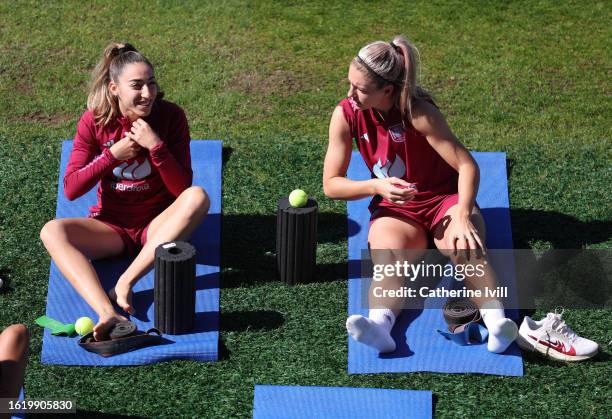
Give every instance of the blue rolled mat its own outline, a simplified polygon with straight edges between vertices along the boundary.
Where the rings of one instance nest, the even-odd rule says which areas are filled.
[[[219,315],[219,286],[221,207],[222,141],[191,141],[191,157],[194,176],[193,184],[204,188],[210,197],[211,205],[208,216],[194,233],[190,241],[197,251],[196,264],[196,319],[193,333],[180,335],[165,335],[165,344],[148,347],[106,358],[86,351],[78,346],[78,337],[70,338],[51,335],[48,329],[44,330],[41,362],[46,364],[110,366],[150,364],[172,359],[188,359],[200,361],[216,361],[218,357]],[[65,323],[74,323],[79,317],[88,316],[97,321],[97,315],[77,293],[52,262],[51,264],[46,315]],[[71,203],[64,195],[63,178],[73,141],[64,141],[62,149],[56,218],[87,216],[89,206],[96,202],[96,188]],[[133,303],[137,313],[129,319],[135,322],[139,330],[146,330],[154,326],[154,310],[153,299],[154,273],[152,269],[134,286]],[[93,262],[105,290],[109,290],[132,260],[114,258]]]
[[[447,340],[435,330],[447,328],[443,316],[439,299],[434,303],[429,298],[424,301],[425,310],[404,310],[391,331],[398,347],[394,353],[380,354],[374,349],[348,338],[348,372],[352,374],[367,373],[412,372],[425,371],[451,373],[477,373],[512,376],[523,376],[523,368],[520,350],[514,342],[503,354],[489,353],[485,344],[465,346],[459,346]],[[492,249],[513,249],[510,217],[505,152],[474,152],[474,156],[480,168],[481,178],[477,200],[486,223],[487,231],[487,248]],[[368,316],[368,309],[361,304],[362,292],[370,287],[370,279],[361,278],[361,251],[368,248],[367,241],[370,214],[368,208],[370,198],[347,202],[349,244],[349,315],[358,314]],[[499,281],[508,287],[508,292],[512,292],[515,281],[514,266],[505,261],[492,261]],[[348,172],[348,178],[355,180],[370,179],[370,173],[358,152],[354,150]],[[516,320],[519,310],[507,310],[506,315]],[[451,288],[452,278],[443,278],[440,284]]]
[[[256,385],[254,397],[253,419],[295,419],[299,418],[358,419],[428,418],[432,418],[432,391],[361,388]]]

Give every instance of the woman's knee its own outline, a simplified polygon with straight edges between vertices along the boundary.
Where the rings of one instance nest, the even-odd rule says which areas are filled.
[[[450,246],[444,246],[452,248],[438,248],[438,251],[444,256],[448,258],[453,265],[464,265],[488,263],[482,252],[482,249],[453,249],[451,244]]]
[[[427,235],[423,229],[418,226],[403,221],[395,222],[386,222],[382,220],[382,222],[376,221],[372,224],[368,238],[371,249],[426,249],[428,245],[428,240]]]
[[[189,215],[207,215],[210,205],[210,200],[207,193],[202,187],[196,186],[191,186],[184,191],[181,195],[184,199],[184,204]]]
[[[13,324],[15,325],[8,326],[0,335],[4,344],[5,342],[10,347],[18,349],[23,350],[28,347],[30,334],[27,328],[24,324]]]
[[[378,237],[374,236],[369,238],[369,244],[371,249],[427,249],[427,239],[418,236],[406,237],[400,237],[386,236]]]
[[[66,231],[63,224],[61,220],[55,219],[46,223],[42,228],[40,232],[40,238],[46,248],[61,240],[66,238]]]

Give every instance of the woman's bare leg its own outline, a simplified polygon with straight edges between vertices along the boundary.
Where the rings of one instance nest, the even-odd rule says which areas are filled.
[[[356,341],[372,347],[381,352],[393,352],[396,348],[396,344],[390,333],[396,318],[400,315],[405,299],[389,297],[383,298],[374,296],[374,288],[379,287],[383,290],[400,290],[404,285],[404,278],[397,275],[384,275],[381,281],[372,280],[369,296],[369,314],[367,318],[360,315],[353,315],[348,318],[346,324],[347,331]],[[422,252],[427,246],[427,235],[424,229],[417,223],[411,220],[402,219],[391,217],[381,217],[373,222],[369,231],[369,241],[373,265],[395,265],[397,261],[412,263],[421,256]],[[406,249],[413,250],[410,254]]]
[[[41,230],[40,236],[45,247],[60,271],[97,314],[99,318],[94,328],[94,336],[98,339],[102,339],[112,326],[119,321],[125,320],[124,316],[119,316],[115,311],[101,284],[97,274],[90,261],[117,255],[122,253],[125,245],[117,232],[101,221],[89,218],[68,218],[49,221]]]
[[[6,328],[0,335],[0,398],[17,398],[23,383],[27,359],[27,355],[29,340],[29,333],[25,325],[21,324],[16,324]],[[9,415],[4,416],[0,414],[0,417],[9,417]]]
[[[468,288],[475,290],[482,290],[486,287],[492,290],[497,286],[497,279],[494,271],[486,256],[487,255],[479,255],[479,259],[475,259],[475,252],[470,252],[470,260],[466,260],[465,253],[460,250],[455,255],[453,249],[453,239],[450,235],[448,227],[449,223],[456,215],[458,210],[458,206],[454,204],[446,213],[445,217],[448,217],[445,221],[438,224],[433,234],[435,246],[445,255],[450,258],[453,264],[475,265],[479,265],[485,273],[481,276],[471,275],[466,275],[464,281]],[[471,216],[472,223],[478,232],[482,243],[485,244],[486,234],[486,229],[484,220],[478,208],[474,207]],[[482,307],[492,297],[482,297],[473,299],[478,307]],[[465,243],[457,242],[458,248],[465,249]]]
[[[368,238],[371,251],[373,264],[393,265],[398,261],[403,262],[409,256],[407,262],[414,263],[422,254],[427,247],[428,243],[427,233],[422,226],[412,220],[389,217],[382,217],[375,220],[370,227]],[[374,304],[381,305],[392,310],[395,316],[399,315],[403,306],[403,300],[395,298],[382,299],[373,297],[372,288],[380,284],[372,281],[369,297],[370,307]],[[384,289],[400,289],[404,284],[404,278],[396,276],[385,276],[384,280],[380,282]],[[408,248],[411,252],[400,251]]]
[[[518,329],[515,323],[510,319],[506,318],[502,303],[494,298],[486,295],[485,288],[494,289],[498,283],[495,273],[486,256],[480,255],[479,259],[474,258],[477,254],[470,251],[470,257],[467,261],[467,255],[463,251],[453,252],[453,241],[448,228],[449,221],[457,216],[458,206],[456,205],[448,210],[445,216],[450,219],[441,223],[434,231],[434,241],[436,245],[445,255],[449,256],[454,264],[475,265],[481,265],[484,274],[480,276],[475,274],[471,276],[466,275],[464,281],[470,289],[482,291],[484,296],[472,299],[480,309],[483,320],[489,331],[488,350],[497,353],[504,352],[515,339],[518,333]],[[485,244],[486,233],[484,219],[476,206],[472,211],[471,218],[472,223],[478,232],[481,242]],[[458,249],[466,249],[466,243],[457,242]]]
[[[115,287],[110,293],[111,298],[115,299],[118,305],[124,310],[131,314],[135,313],[131,301],[133,285],[153,266],[155,249],[162,243],[174,240],[182,240],[188,238],[199,225],[207,214],[210,204],[208,196],[202,188],[192,186],[184,191],[173,203],[150,223],[147,233],[146,243],[132,263],[119,279]]]

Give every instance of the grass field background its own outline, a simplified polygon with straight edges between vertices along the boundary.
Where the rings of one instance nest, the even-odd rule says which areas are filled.
[[[16,321],[26,323],[33,333],[25,386],[29,398],[74,398],[81,413],[140,416],[250,417],[254,384],[346,386],[433,390],[437,417],[483,416],[487,417],[546,416],[606,417],[612,409],[610,385],[612,322],[609,310],[571,310],[563,315],[575,331],[600,343],[603,352],[593,361],[569,366],[526,355],[523,378],[419,373],[348,376],[347,371],[347,340],[344,326],[347,310],[345,203],[329,200],[322,193],[321,176],[330,113],[347,92],[346,74],[350,60],[364,43],[405,33],[420,48],[422,63],[421,83],[435,95],[454,132],[470,150],[508,152],[511,170],[509,180],[513,232],[516,248],[611,248],[612,242],[610,187],[611,183],[612,41],[610,2],[564,2],[542,1],[498,2],[385,1],[181,2],[0,2],[0,270],[11,279],[11,292],[0,296],[0,329]],[[41,226],[54,216],[61,140],[74,137],[76,123],[85,107],[88,76],[106,44],[114,40],[131,42],[152,60],[166,97],[186,109],[193,137],[224,140],[221,320],[222,359],[217,363],[175,362],[131,368],[83,368],[40,365],[42,331],[33,322],[45,309],[49,259],[38,237]],[[321,216],[318,255],[319,271],[312,283],[289,287],[274,281],[274,230],[277,198],[299,186],[319,201]]]

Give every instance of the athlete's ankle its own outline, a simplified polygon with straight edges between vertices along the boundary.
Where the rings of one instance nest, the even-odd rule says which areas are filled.
[[[118,314],[115,310],[112,305],[109,305],[109,307],[104,307],[101,309],[96,311],[97,314],[100,319],[106,318],[110,318],[118,315]]]

